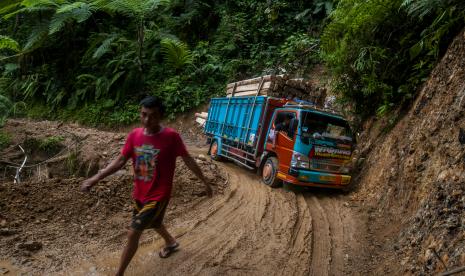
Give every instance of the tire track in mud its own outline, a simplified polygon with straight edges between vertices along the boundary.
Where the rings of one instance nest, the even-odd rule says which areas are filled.
[[[142,246],[128,270],[127,275],[344,275],[351,274],[351,270],[346,268],[349,263],[345,260],[346,254],[351,254],[355,239],[352,232],[357,231],[351,210],[342,205],[348,198],[333,191],[290,192],[283,189],[272,189],[262,184],[255,175],[233,164],[224,163],[222,166],[229,176],[230,185],[223,196],[218,195],[199,204],[195,210],[188,210],[179,217],[174,219],[170,230],[175,233],[181,245],[180,250],[167,259],[160,259],[157,254],[163,242],[157,237],[155,242]],[[102,272],[101,275],[109,275],[114,271],[117,260],[109,262],[108,258],[116,259],[119,253],[103,257],[101,261],[94,261],[94,267],[114,267]]]
[[[332,247],[331,232],[329,222],[325,210],[321,206],[318,200],[315,196],[311,196],[306,199],[308,207],[311,213],[313,220],[313,231],[312,242],[311,249],[312,247],[311,264],[310,275],[329,275],[329,270],[331,263],[332,252]]]

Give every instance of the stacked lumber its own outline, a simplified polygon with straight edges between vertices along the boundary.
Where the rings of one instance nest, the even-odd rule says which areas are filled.
[[[311,102],[319,106],[323,106],[326,98],[326,89],[312,85],[311,82],[303,79],[291,79],[286,75],[267,75],[267,76],[245,80],[228,84],[226,89],[227,97],[250,96],[257,95],[291,99],[298,99]]]
[[[208,117],[208,113],[206,112],[202,112],[200,113],[195,113],[195,119],[196,117],[195,121],[200,125],[198,126],[204,127],[205,125],[205,123]]]

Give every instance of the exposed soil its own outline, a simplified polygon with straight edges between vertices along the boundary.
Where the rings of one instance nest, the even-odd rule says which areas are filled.
[[[465,265],[465,138],[464,134],[465,123],[465,33],[462,31],[450,46],[448,51],[425,84],[413,106],[388,134],[383,134],[383,122],[373,120],[365,123],[365,131],[360,143],[360,174],[356,181],[359,189],[353,196],[364,201],[364,208],[370,211],[370,222],[368,231],[375,245],[371,250],[374,255],[372,265],[374,273],[397,275],[405,274],[422,275],[429,275],[450,270]]]
[[[359,224],[363,219],[356,202],[351,200],[345,195],[332,191],[299,189],[292,191],[285,189],[272,189],[259,182],[257,176],[233,164],[222,164],[229,177],[228,185],[223,196],[216,197],[211,201],[203,201],[195,209],[179,216],[172,226],[181,244],[181,249],[168,259],[160,259],[156,253],[163,243],[157,238],[154,242],[143,246],[128,270],[128,275],[231,275],[357,275],[370,272],[362,267],[366,263],[365,236],[358,230],[365,226]],[[118,254],[113,252],[90,262],[84,262],[70,269],[66,273],[81,275],[110,275],[118,261]]]
[[[5,150],[2,158],[4,174],[0,182],[0,259],[5,259],[25,273],[39,274],[56,272],[68,267],[78,259],[91,258],[100,254],[102,250],[109,251],[119,249],[125,238],[126,229],[130,222],[132,177],[130,165],[113,176],[102,181],[88,194],[79,193],[79,187],[85,175],[94,173],[117,155],[124,141],[125,134],[105,132],[68,125],[60,125],[55,122],[33,122],[21,120],[10,120],[4,130],[13,134],[13,145]],[[168,226],[178,216],[207,199],[203,186],[182,162],[178,162],[174,180],[175,186],[173,197],[166,215]],[[58,136],[65,138],[60,143],[63,150],[55,157],[37,149],[25,149],[30,160],[21,174],[21,183],[13,184],[14,171],[5,166],[21,163],[23,156],[17,145],[32,139],[40,140]],[[196,158],[206,177],[212,180],[216,196],[221,196],[225,187],[225,175],[215,164],[201,156]]]
[[[212,162],[203,157],[208,149],[191,146],[190,150],[206,174],[215,184],[215,197],[206,199],[202,186],[180,161],[176,170],[174,196],[166,216],[168,226],[181,244],[181,249],[167,260],[161,259],[156,255],[163,242],[151,229],[144,236],[141,248],[128,270],[128,275],[152,275],[158,273],[176,275],[246,274],[263,275],[291,274],[296,275],[356,275],[363,270],[366,257],[364,228],[365,219],[357,201],[337,191],[297,189],[272,189],[262,184],[256,175],[233,164]],[[117,154],[125,139],[125,134],[107,132],[84,128],[74,125],[60,125],[55,122],[34,122],[19,120],[10,120],[4,130],[14,134],[15,144],[33,138],[41,141],[46,137],[61,135],[63,151],[43,165],[42,173],[37,174],[37,166],[23,170],[24,181],[13,185],[11,176],[5,175],[0,186],[2,223],[0,258],[9,262],[1,265],[13,272],[14,267],[27,274],[109,275],[116,270],[130,216],[130,199],[131,179],[129,167],[99,184],[90,194],[81,194],[78,189],[83,177],[101,168]],[[7,148],[4,160],[10,163],[21,163],[22,155],[12,148]],[[204,143],[197,134],[186,139],[192,145]],[[67,166],[70,151],[76,165]],[[34,156],[34,163],[43,161]]]

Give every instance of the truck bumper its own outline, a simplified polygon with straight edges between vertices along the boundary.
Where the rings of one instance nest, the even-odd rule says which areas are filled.
[[[301,170],[294,170],[292,173],[293,175],[278,172],[278,178],[284,181],[289,182],[295,185],[306,186],[318,187],[337,188],[343,188],[347,186],[350,182],[351,176],[347,175],[327,173],[321,172]]]

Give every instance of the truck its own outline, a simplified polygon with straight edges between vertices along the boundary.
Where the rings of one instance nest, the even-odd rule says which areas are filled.
[[[204,129],[209,145],[208,153],[213,160],[229,159],[249,169],[256,170],[265,184],[274,187],[279,187],[283,181],[294,185],[344,189],[350,183],[351,159],[355,144],[355,140],[348,122],[344,117],[336,113],[305,102],[298,102],[290,99],[261,96],[257,91],[256,95],[248,96],[211,98],[208,114]]]

